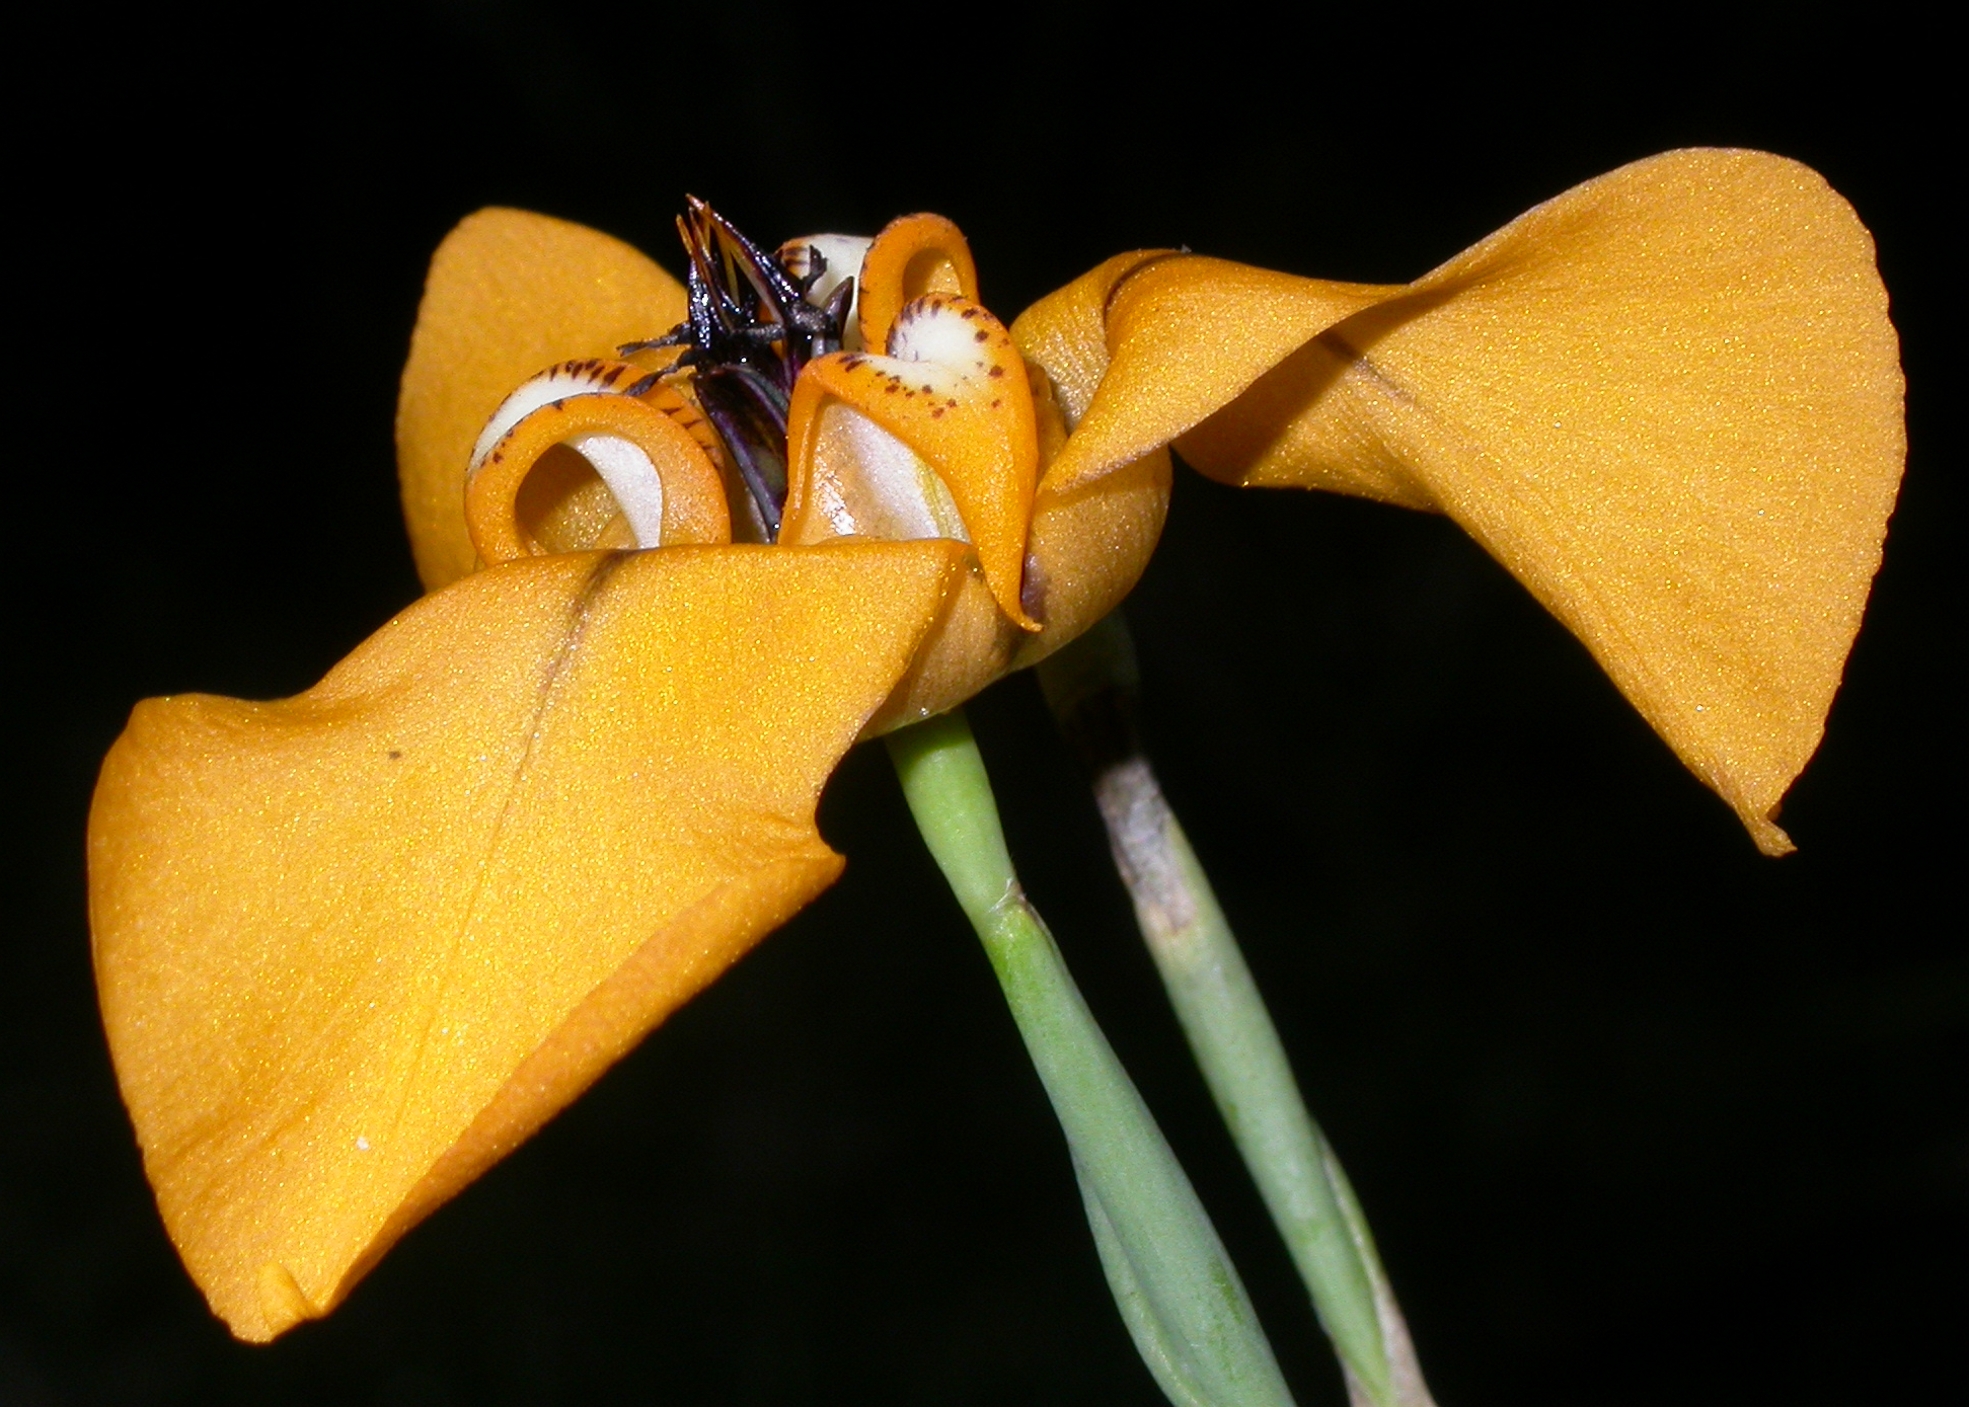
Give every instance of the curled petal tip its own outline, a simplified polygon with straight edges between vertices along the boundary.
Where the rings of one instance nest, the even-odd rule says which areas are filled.
[[[473,548],[487,566],[530,555],[608,547],[642,547],[729,542],[731,535],[727,499],[702,417],[675,392],[630,362],[595,358],[563,363],[532,378],[506,398],[479,437],[466,474],[463,505]]]
[[[906,305],[923,296],[933,294],[956,295],[975,301],[979,295],[976,266],[964,236],[955,224],[938,214],[917,214],[893,219],[871,243],[861,265],[857,303],[861,341],[866,350],[886,348],[892,326]]]
[[[401,495],[418,571],[428,590],[468,575],[478,565],[463,512],[465,475],[475,442],[502,400],[541,368],[578,358],[599,356],[675,325],[685,314],[683,286],[637,250],[595,230],[532,213],[494,207],[469,216],[446,237],[432,260],[400,388],[396,433]]]

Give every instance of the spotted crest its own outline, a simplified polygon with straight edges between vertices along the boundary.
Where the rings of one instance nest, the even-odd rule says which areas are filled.
[[[712,455],[717,440],[694,407],[650,373],[627,361],[588,359],[560,363],[522,383],[495,411],[474,448],[466,480],[465,513],[472,544],[485,564],[594,547],[629,548],[729,542],[731,533],[724,486]]]
[[[885,348],[891,328],[906,305],[928,294],[958,295],[975,301],[979,296],[975,264],[964,236],[951,220],[936,214],[916,214],[893,219],[873,241],[862,261],[857,302],[857,320],[864,349]]]
[[[888,330],[885,355],[842,353],[811,362],[796,388],[789,420],[789,500],[783,540],[794,544],[853,534],[914,538],[959,536],[973,543],[992,595],[1007,616],[1028,631],[1040,628],[1021,604],[1021,587],[1039,458],[1035,413],[1026,364],[1005,327],[968,296],[933,294],[906,305]],[[948,525],[943,499],[961,523],[961,530]]]

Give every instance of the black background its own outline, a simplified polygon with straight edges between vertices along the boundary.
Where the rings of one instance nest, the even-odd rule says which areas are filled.
[[[1801,853],[1767,862],[1551,619],[1447,522],[1317,495],[1238,493],[1181,472],[1165,542],[1129,607],[1144,659],[1150,745],[1271,1002],[1310,1099],[1359,1186],[1443,1404],[1924,1403],[1958,1395],[1969,1182],[1963,1076],[1969,997],[1954,860],[1961,593],[1950,531],[1960,512],[1955,198],[1940,42],[1882,8],[1646,9],[1432,24],[1406,12],[1278,18],[1215,2],[1167,21],[1045,8],[737,6],[721,11],[424,0],[383,11],[95,14],[16,52],[15,218],[36,249],[12,268],[16,371],[7,545],[13,647],[0,1018],[0,1403],[1155,1403],[1107,1298],[1058,1136],[981,955],[919,846],[880,750],[852,753],[825,795],[822,830],[851,860],[842,883],[673,1020],[539,1137],[408,1238],[332,1318],[263,1349],[232,1343],[183,1275],[157,1221],[102,1047],[87,962],[80,838],[95,767],[135,698],[187,688],[270,697],[304,687],[417,592],[397,518],[390,432],[396,381],[429,251],[460,215],[496,202],[588,221],[677,264],[668,222],[689,189],[766,241],[936,208],[968,231],[990,303],[1006,315],[1118,249],[1175,244],[1299,273],[1405,280],[1575,181],[1679,144],[1760,146],[1816,165],[1874,229],[1906,356],[1912,455],[1882,574],[1822,747],[1784,813]],[[1107,862],[1097,819],[1028,679],[1010,679],[971,707],[1027,884],[1223,1230],[1303,1404],[1342,1400],[1319,1330],[1194,1076]]]

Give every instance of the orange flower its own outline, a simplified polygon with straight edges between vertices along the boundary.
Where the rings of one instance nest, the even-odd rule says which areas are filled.
[[[1322,283],[1171,252],[1122,255],[1045,299],[1007,331],[980,306],[969,254],[948,221],[910,216],[867,245],[828,236],[788,247],[811,307],[846,308],[839,277],[860,259],[842,349],[814,339],[785,397],[784,496],[715,423],[720,407],[635,342],[686,317],[685,291],[651,262],[608,237],[539,216],[487,210],[461,224],[436,254],[404,381],[398,435],[405,510],[427,595],[304,694],[272,705],[194,696],[144,702],[105,763],[90,822],[91,915],[105,1026],[166,1225],[214,1308],[242,1338],[263,1340],[333,1307],[397,1237],[565,1105],[653,1026],[832,881],[843,865],[813,826],[818,790],[853,741],[947,708],[1068,641],[1118,603],[1143,569],[1167,507],[1170,443],[1207,474],[1235,482],[1331,488],[1452,515],[1581,637],[1636,706],[1773,853],[1789,846],[1771,816],[1815,745],[1875,568],[1902,461],[1901,376],[1868,238],[1848,207],[1806,168],[1757,153],[1683,151],[1625,168],[1553,200],[1412,285]],[[701,249],[724,249],[700,213]]]

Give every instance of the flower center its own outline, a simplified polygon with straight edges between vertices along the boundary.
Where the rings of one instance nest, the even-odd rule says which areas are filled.
[[[767,252],[694,196],[677,224],[688,256],[687,318],[660,337],[621,345],[615,358],[563,363],[535,376],[500,405],[475,446],[467,482],[467,523],[480,558],[489,564],[540,552],[739,541],[805,546],[845,537],[958,540],[971,544],[986,582],[1004,614],[1027,631],[1039,629],[1022,604],[1023,569],[1040,456],[1031,372],[1005,327],[977,302],[976,270],[961,232],[944,217],[919,213],[894,220],[873,239],[821,234]]]
[[[808,362],[841,348],[855,290],[854,263],[836,267],[823,243],[853,244],[843,237],[804,242],[771,256],[701,200],[689,195],[686,214],[676,222],[688,259],[688,317],[663,337],[621,346],[622,355],[679,346],[685,350],[662,375],[690,371],[692,392],[742,482],[763,540],[777,540],[787,492],[786,449],[790,400],[800,371]]]

